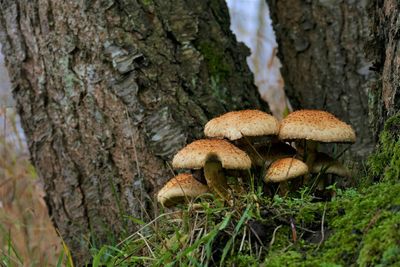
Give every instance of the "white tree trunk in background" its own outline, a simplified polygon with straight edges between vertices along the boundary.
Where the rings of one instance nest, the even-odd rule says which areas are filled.
[[[290,105],[285,95],[284,88],[284,82],[280,72],[281,64],[276,55],[277,51],[277,44],[269,12],[269,8],[264,0],[254,0],[244,1],[226,0],[230,11],[231,23],[231,29],[235,34],[238,40],[244,43],[250,48],[252,53],[247,59],[248,64],[255,77],[255,83],[263,99],[268,102],[272,113],[277,117],[281,119],[286,111],[291,109]]]

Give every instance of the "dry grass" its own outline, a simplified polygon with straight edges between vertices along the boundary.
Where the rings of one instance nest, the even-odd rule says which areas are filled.
[[[44,193],[38,178],[33,167],[30,163],[28,154],[23,139],[18,131],[15,114],[11,108],[0,108],[0,120],[1,124],[0,137],[0,255],[0,265],[4,264],[14,266],[56,266],[62,249],[61,241],[56,232],[48,215],[47,208],[43,199]]]

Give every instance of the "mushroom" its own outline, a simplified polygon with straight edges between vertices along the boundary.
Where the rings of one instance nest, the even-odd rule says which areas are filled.
[[[286,181],[290,179],[304,175],[308,173],[308,168],[306,164],[300,160],[293,158],[284,158],[275,161],[270,165],[268,169],[264,178],[264,182],[281,182]]]
[[[291,158],[285,158],[279,159],[273,162],[269,167],[264,177],[264,181],[267,183],[272,182],[280,182],[280,192],[283,196],[288,190],[288,186],[287,181],[294,178],[304,175],[308,173],[308,168],[306,164],[300,160],[297,159],[293,157]]]
[[[270,135],[277,135],[279,130],[279,123],[276,118],[266,113],[259,110],[243,110],[239,111],[232,111],[210,120],[205,126],[204,132],[207,137],[226,138],[232,141],[240,139],[243,137],[252,137]]]
[[[209,190],[208,187],[197,181],[191,174],[184,173],[178,175],[174,177],[166,183],[162,189],[158,192],[157,196],[157,200],[165,207],[169,207],[174,205],[178,203],[184,202],[190,199],[195,198],[210,191]]]
[[[354,131],[351,126],[340,120],[330,113],[319,110],[298,110],[288,115],[281,123],[279,133],[279,139],[284,140],[305,140],[303,158],[310,170],[312,170],[312,166],[315,159],[317,144],[317,142],[332,143],[354,143],[356,136]]]
[[[319,153],[316,153],[316,158],[312,167],[311,172],[311,173],[318,174],[332,174],[343,177],[351,177],[351,174],[349,170],[338,161],[334,159],[326,154],[321,152],[317,152]],[[326,186],[333,183],[333,177],[332,177],[327,176],[328,179],[323,179],[319,180],[317,187],[317,189],[321,191],[325,189]]]
[[[204,167],[204,175],[206,179],[208,187],[213,191],[226,200],[230,199],[226,178],[222,169],[234,169],[243,170],[250,169],[251,165],[251,161],[246,153],[227,141],[218,139],[202,139],[193,142],[181,150],[174,156],[172,164],[174,168],[200,169]]]
[[[321,173],[332,174],[337,175],[343,177],[351,177],[351,173],[350,172],[343,164],[324,153],[320,152],[318,152],[317,154],[316,152],[316,157],[313,165],[311,171],[311,173]]]
[[[259,141],[263,145],[265,145],[265,136],[277,136],[279,129],[279,122],[275,117],[259,110],[243,110],[239,111],[234,111],[226,113],[218,117],[211,119],[205,126],[204,132],[207,137],[220,138],[226,138],[232,141],[242,149],[243,149],[250,155],[253,162],[257,166],[260,161],[262,161],[262,155],[260,155],[255,147]]]

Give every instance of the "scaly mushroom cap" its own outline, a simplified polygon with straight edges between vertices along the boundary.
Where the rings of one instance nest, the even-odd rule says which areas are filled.
[[[321,172],[329,174],[334,174],[343,177],[351,177],[351,174],[349,170],[338,161],[334,159],[326,154],[321,152],[316,153],[316,158],[313,164],[311,172],[314,173],[319,173]]]
[[[317,110],[299,110],[289,114],[286,118],[282,120],[280,127],[279,136],[280,140],[291,140],[302,139],[323,142],[347,142],[354,143],[356,138],[355,133],[351,126],[340,120],[333,115],[325,111]]]
[[[226,138],[230,140],[236,140],[246,136],[277,135],[279,130],[279,123],[276,118],[264,112],[257,110],[243,110],[239,111],[232,111],[210,120],[205,126],[204,132],[207,137]]]
[[[194,198],[202,194],[209,192],[208,187],[199,182],[190,174],[179,174],[167,182],[162,189],[158,192],[157,197],[158,202],[160,202],[163,206],[167,207],[172,206],[176,204],[184,202],[188,199]]]
[[[181,150],[174,156],[172,164],[174,168],[178,168],[199,169],[204,167],[206,161],[215,159],[221,162],[223,168],[228,169],[249,169],[251,166],[251,161],[249,157],[246,153],[227,141],[219,139],[202,139],[193,142]]]
[[[300,176],[304,175],[308,173],[308,169],[307,165],[303,162],[297,159],[293,158],[284,158],[273,162],[270,166],[264,178],[265,182],[280,182],[284,181]]]

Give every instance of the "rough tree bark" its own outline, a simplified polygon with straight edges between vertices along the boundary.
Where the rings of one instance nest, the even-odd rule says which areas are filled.
[[[371,0],[369,13],[373,19],[371,21],[371,29],[372,33],[366,47],[366,51],[370,60],[373,62],[373,69],[377,73],[379,78],[372,84],[370,96],[371,101],[374,112],[372,113],[373,129],[375,129],[375,137],[379,133],[383,126],[384,121],[389,117],[400,111],[400,20],[400,3],[396,0],[374,1]],[[392,129],[399,134],[400,129]]]
[[[351,155],[358,160],[365,158],[374,147],[374,137],[370,125],[373,109],[370,97],[370,80],[375,76],[370,70],[371,64],[364,56],[364,47],[370,34],[367,0],[353,1],[331,0],[305,1],[291,0],[284,1],[268,0],[279,46],[279,57],[283,65],[282,72],[285,82],[285,90],[294,108],[312,108],[328,110],[352,125],[357,133],[357,143],[350,148]]]
[[[202,136],[202,127],[209,118],[229,110],[248,108],[265,108],[261,103],[245,60],[249,50],[238,44],[229,29],[229,15],[223,0],[192,1],[186,0],[167,1],[163,0],[92,0],[78,1],[44,0],[29,1],[0,0],[0,39],[13,86],[13,93],[27,138],[32,160],[44,183],[50,213],[57,227],[79,264],[88,259],[88,241],[96,245],[107,240],[107,236],[118,235],[125,229],[131,230],[127,216],[143,218],[145,210],[151,213],[149,205],[154,193],[171,175],[167,163],[173,154],[186,143]]]

